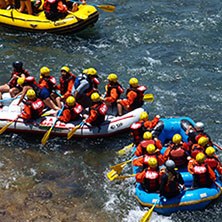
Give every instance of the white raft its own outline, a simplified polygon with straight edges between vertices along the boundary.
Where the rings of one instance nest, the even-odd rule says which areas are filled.
[[[72,137],[104,137],[123,132],[129,129],[131,124],[135,122],[139,121],[139,117],[141,113],[145,111],[143,108],[138,108],[128,113],[118,117],[111,115],[106,115],[105,120],[99,127],[95,126],[91,126],[90,124],[85,124],[78,129]],[[53,124],[57,117],[52,116],[45,116],[40,118],[36,120],[24,120],[21,118],[19,118],[8,127],[7,131],[21,132],[25,133],[29,132],[30,133],[45,133]],[[17,106],[18,101],[16,98],[9,106],[5,101],[3,109],[0,109],[0,128],[4,127],[7,124],[16,118],[21,112],[21,106]],[[69,131],[81,123],[82,119],[68,123],[60,122],[62,121],[57,121],[51,133],[57,135],[66,136]],[[55,111],[50,111],[53,112],[55,113]]]

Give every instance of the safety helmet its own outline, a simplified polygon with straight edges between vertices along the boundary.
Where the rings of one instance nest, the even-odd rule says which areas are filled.
[[[69,96],[66,100],[67,105],[70,106],[74,106],[76,100],[75,99],[73,96]]]
[[[99,94],[95,92],[96,93],[92,93],[91,98],[91,99],[93,102],[97,102],[100,101],[100,95]]]
[[[210,146],[206,149],[205,154],[206,152],[207,156],[211,157],[214,156],[215,152],[215,149],[211,146]]]
[[[32,89],[30,89],[28,90],[26,96],[27,94],[28,99],[32,100],[35,99],[36,95],[35,91]]]
[[[85,74],[87,74],[87,70],[89,69],[84,69],[82,73]]]
[[[179,144],[181,142],[182,138],[180,134],[176,134],[174,135],[172,140],[174,144]]]
[[[165,163],[166,168],[169,170],[174,170],[175,166],[175,162],[172,160],[167,160]]]
[[[64,71],[68,73],[70,72],[70,70],[67,66],[63,66],[61,69],[61,71]]]
[[[137,87],[139,83],[138,81],[139,80],[135,78],[131,78],[129,81],[129,84],[133,87]]]
[[[118,79],[117,75],[113,73],[111,73],[108,77],[107,79],[112,82],[116,83]]]
[[[50,72],[50,71],[48,67],[42,67],[40,70],[41,75],[48,76],[49,76]]]
[[[142,112],[140,115],[139,120],[148,120],[148,116],[149,117],[147,113],[148,112]]]
[[[201,152],[197,154],[196,157],[196,161],[199,163],[203,163],[205,159],[205,155]]]
[[[17,61],[13,62],[13,67],[17,70],[19,71],[22,70],[23,64],[21,61]]]
[[[143,139],[146,140],[151,140],[152,138],[152,134],[148,131],[146,131],[143,135]]]
[[[89,75],[97,75],[97,71],[93,68],[89,68],[89,70],[88,68],[86,74]]]
[[[23,77],[21,77],[17,79],[17,84],[19,84],[21,86],[24,82],[25,78]]]
[[[155,152],[156,148],[153,144],[149,144],[146,149],[146,150],[148,153],[149,154],[153,154]]]
[[[195,125],[195,129],[198,131],[200,131],[204,130],[204,123],[200,122],[197,122]]]
[[[209,138],[205,137],[200,137],[198,140],[198,144],[203,147],[205,147],[209,141]]]
[[[148,164],[151,168],[156,168],[158,166],[158,162],[156,158],[152,157],[150,159],[149,157]]]

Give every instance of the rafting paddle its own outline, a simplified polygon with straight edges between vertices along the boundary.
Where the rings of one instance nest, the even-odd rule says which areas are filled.
[[[156,200],[156,201],[150,210],[146,212],[140,221],[141,222],[149,222],[151,218],[152,214],[153,211],[156,205],[159,200]]]
[[[133,174],[131,175],[119,176],[114,179],[121,180],[119,179],[124,179],[132,177],[135,177],[137,175]]]
[[[68,140],[71,139],[71,138],[75,133],[77,129],[79,129],[84,123],[86,119],[87,121],[88,117],[86,117],[80,124],[75,127],[67,134],[67,138]]]
[[[222,148],[216,144],[214,143],[212,144],[218,148],[218,149],[222,150]]]
[[[90,4],[86,4],[89,5],[100,8],[101,10],[112,13],[115,11],[115,6],[109,5],[100,5]],[[83,2],[72,0],[68,0],[75,3],[83,4]]]
[[[112,181],[113,180],[118,177],[120,173],[121,173],[123,169],[127,164],[128,163],[132,161],[134,159],[129,159],[131,160],[128,160],[122,163],[120,163],[116,165],[110,167],[110,169],[112,169],[107,175],[108,179]]]
[[[54,127],[59,117],[62,113],[65,105],[64,104],[61,110],[60,110],[56,118],[56,119],[53,124],[50,128],[44,135],[41,141],[41,142],[44,147],[46,143],[52,130]]]
[[[20,114],[13,120],[5,126],[0,130],[0,135],[5,132],[6,129],[14,122],[22,115],[22,113]]]
[[[134,147],[134,143],[132,143],[128,145],[123,148],[116,153],[119,155],[123,155],[130,151],[131,150],[133,149],[130,149]]]
[[[84,14],[83,13],[78,11],[74,12],[69,11],[67,12],[73,15],[77,18],[83,20],[84,20],[88,19],[88,15]]]
[[[143,98],[144,101],[149,102],[153,102],[154,101],[154,97],[153,94],[145,94]]]

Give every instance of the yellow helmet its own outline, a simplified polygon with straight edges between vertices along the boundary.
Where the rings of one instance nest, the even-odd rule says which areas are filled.
[[[70,72],[70,70],[67,66],[63,66],[61,69],[61,71],[64,71],[68,73]]]
[[[153,154],[155,152],[156,148],[153,144],[149,144],[146,149],[146,150],[148,153],[149,154]]]
[[[210,146],[206,149],[205,153],[208,155],[206,156],[213,157],[215,153],[215,149],[211,146]]]
[[[139,83],[138,81],[139,80],[135,78],[131,78],[129,81],[129,84],[133,87],[137,87]]]
[[[182,140],[182,138],[180,134],[176,134],[174,135],[172,140],[174,144],[179,144]]]
[[[156,168],[158,166],[158,162],[156,158],[152,157],[150,159],[149,157],[148,164],[151,168]]]
[[[97,75],[97,71],[93,68],[89,68],[89,70],[88,68],[86,74],[89,75]]]
[[[69,96],[66,100],[67,105],[70,106],[74,106],[76,100],[75,99],[73,96]]]
[[[209,138],[205,137],[200,137],[198,140],[198,144],[203,147],[205,147],[209,141]]]
[[[23,77],[21,77],[17,79],[17,83],[21,86],[24,82],[25,78]]]
[[[85,74],[87,74],[88,69],[84,69],[82,73]]]
[[[49,76],[50,72],[50,71],[48,67],[42,67],[40,70],[41,75],[48,76]]]
[[[148,116],[149,117],[147,113],[148,112],[142,112],[140,115],[139,120],[148,120]]]
[[[196,161],[199,163],[203,163],[205,160],[205,155],[204,154],[200,152],[200,154],[199,152],[196,156]]]
[[[36,94],[34,90],[33,89],[29,89],[26,94],[28,98],[28,99],[32,100],[36,98]]]
[[[91,98],[91,99],[93,102],[97,102],[100,101],[100,95],[99,94],[95,92],[96,93],[92,93]]]
[[[143,139],[146,140],[151,140],[152,138],[152,134],[148,131],[146,131],[143,135]]]
[[[112,82],[116,83],[118,79],[117,75],[113,73],[111,73],[108,77],[107,79]]]

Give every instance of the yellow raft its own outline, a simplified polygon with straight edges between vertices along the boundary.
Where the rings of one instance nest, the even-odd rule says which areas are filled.
[[[60,19],[56,21],[47,20],[43,11],[36,15],[31,15],[20,13],[15,9],[6,10],[4,9],[0,9],[0,24],[9,28],[16,30],[34,32],[47,32],[61,34],[72,33],[80,31],[88,27],[93,25],[98,19],[98,13],[97,9],[93,6],[87,5],[80,5],[78,11],[73,13],[68,14],[64,19]]]

